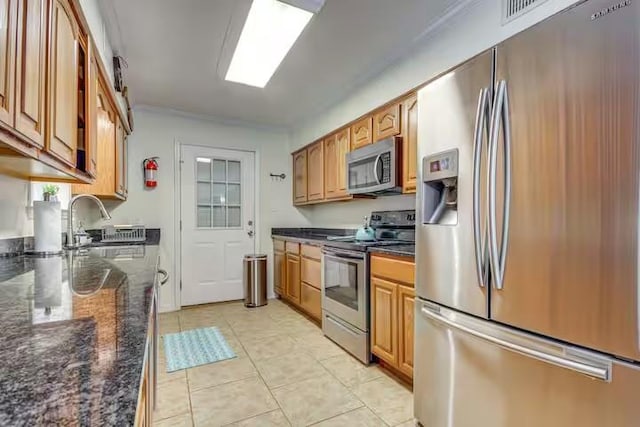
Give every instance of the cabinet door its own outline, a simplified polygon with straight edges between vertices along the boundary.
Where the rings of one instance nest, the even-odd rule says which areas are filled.
[[[307,152],[308,166],[307,165],[308,172],[307,179],[308,197],[308,201],[316,201],[324,199],[324,146],[321,140],[308,148]]]
[[[371,310],[372,314],[371,323],[372,333],[371,337],[372,343],[372,352],[377,356],[388,363],[396,367],[398,362],[397,352],[398,344],[398,319],[397,314],[398,302],[398,285],[388,281],[374,277],[371,278],[372,299],[372,305]]]
[[[97,93],[95,101],[96,105],[96,129],[97,149],[96,154],[97,158],[96,162],[98,167],[96,179],[93,184],[76,184],[72,185],[72,194],[90,193],[100,197],[109,198],[117,198],[116,175],[117,177],[116,162],[116,113],[107,96],[104,88],[102,84],[98,84]]]
[[[410,377],[413,377],[414,343],[414,300],[415,294],[413,288],[400,285],[398,287],[399,319],[398,342],[398,369]]]
[[[416,193],[416,182],[418,163],[417,148],[418,106],[417,97],[415,94],[403,102],[403,193]]]
[[[87,152],[87,173],[96,178],[98,166],[98,132],[97,128],[98,94],[98,68],[96,60],[94,56],[97,52],[94,48],[90,48],[91,52],[90,66],[89,68],[87,90],[88,94],[87,99],[87,119],[85,124],[85,128],[87,141],[87,146],[85,149]]]
[[[15,128],[36,146],[43,147],[45,135],[45,96],[46,56],[47,0],[19,0],[18,5],[17,46],[16,63],[15,91],[16,95]]]
[[[126,141],[124,128],[119,118],[117,118],[116,123],[117,123],[116,132],[116,192],[120,195],[124,197],[126,196]]]
[[[15,15],[17,0],[0,0],[0,121],[5,127],[12,128],[13,126],[14,91],[15,81],[15,66],[16,21]]]
[[[321,291],[318,289],[302,281],[301,286],[301,300],[300,304],[304,311],[314,318],[320,320],[322,316],[321,301]]]
[[[364,146],[372,143],[372,118],[373,117],[369,116],[355,123],[351,127],[351,148],[354,150],[360,148]]]
[[[300,304],[300,289],[301,285],[300,276],[300,257],[292,254],[286,254],[286,291],[288,299],[296,304]]]
[[[274,290],[277,295],[282,296],[283,294],[283,288],[285,284],[286,279],[286,275],[285,256],[283,252],[274,252]]]
[[[77,136],[78,82],[78,63],[77,59],[78,43],[78,32],[77,25],[68,0],[54,0],[51,10],[49,90],[49,120],[47,136],[47,149],[49,153],[73,167],[76,163]]]
[[[336,162],[337,176],[336,197],[344,197],[348,196],[347,187],[347,171],[346,156],[351,150],[351,141],[349,129],[345,129],[337,133],[336,138]]]
[[[401,107],[399,103],[396,103],[376,112],[373,118],[373,142],[389,137],[399,135],[401,131]]]
[[[307,150],[303,150],[293,155],[294,195],[294,204],[298,204],[307,202]]]
[[[338,157],[337,150],[336,135],[332,135],[324,140],[324,185],[325,197],[328,199],[335,198],[337,193],[338,181],[338,169],[337,161]]]

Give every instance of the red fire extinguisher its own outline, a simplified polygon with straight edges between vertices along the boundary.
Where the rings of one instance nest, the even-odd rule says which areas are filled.
[[[157,185],[157,181],[158,163],[157,161],[158,157],[146,158],[143,162],[144,176],[144,183],[146,188],[155,188]]]

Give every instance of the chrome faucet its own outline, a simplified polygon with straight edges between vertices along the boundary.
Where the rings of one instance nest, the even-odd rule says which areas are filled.
[[[90,194],[80,194],[73,197],[70,201],[68,207],[68,213],[67,236],[67,247],[71,248],[80,246],[76,238],[73,227],[73,207],[76,201],[82,198],[87,198],[92,200],[98,205],[103,219],[111,219],[110,215],[107,211],[102,202],[102,201],[95,196]]]

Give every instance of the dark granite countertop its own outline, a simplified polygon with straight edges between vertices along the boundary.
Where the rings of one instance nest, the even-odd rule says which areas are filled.
[[[85,249],[57,257],[39,258],[24,255],[0,259],[0,411],[0,425],[23,426],[39,425],[126,426],[134,423],[148,327],[148,320],[158,259],[158,246],[122,246]]]
[[[394,255],[398,256],[415,257],[415,245],[396,245],[394,246],[388,246],[374,247],[368,248],[368,251],[372,253],[380,253]]]

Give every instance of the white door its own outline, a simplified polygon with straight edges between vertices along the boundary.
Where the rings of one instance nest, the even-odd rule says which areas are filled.
[[[182,279],[181,302],[182,306],[241,299],[243,295],[243,256],[254,252],[254,214],[255,196],[254,187],[255,153],[251,152],[183,145],[181,149],[181,264]]]

